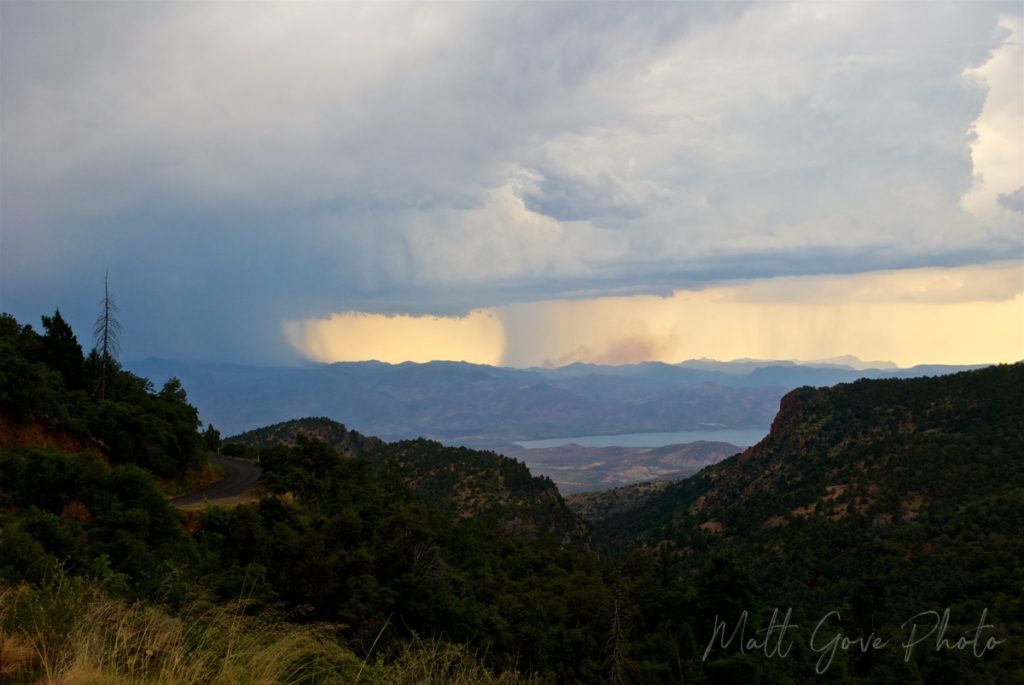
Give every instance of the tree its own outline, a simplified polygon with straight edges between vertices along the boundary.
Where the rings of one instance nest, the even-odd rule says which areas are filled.
[[[42,347],[43,361],[52,369],[59,372],[63,376],[65,388],[72,390],[83,387],[83,351],[71,327],[63,318],[58,308],[52,317],[42,316],[42,325],[46,333],[41,339]]]
[[[614,604],[613,615],[610,627],[610,632],[606,646],[608,653],[606,663],[609,669],[609,684],[614,685],[621,685],[626,682],[626,660],[624,652],[625,632],[619,609],[619,601],[616,597]]]
[[[107,389],[110,376],[115,366],[116,357],[119,351],[120,343],[121,324],[118,319],[119,309],[112,296],[109,289],[109,273],[106,273],[104,283],[104,296],[100,303],[101,311],[94,324],[94,337],[100,360],[100,370],[97,388],[97,397],[101,400],[105,399]]]
[[[208,451],[219,453],[221,446],[221,433],[210,423],[202,434],[202,436],[205,446]]]

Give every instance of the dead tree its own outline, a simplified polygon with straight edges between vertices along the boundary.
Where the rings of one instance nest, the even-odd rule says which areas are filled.
[[[119,309],[109,289],[109,272],[105,274],[104,285],[104,295],[100,303],[101,310],[95,322],[93,334],[97,352],[99,356],[100,370],[96,390],[97,398],[101,400],[105,399],[110,378],[115,368],[116,360],[120,347],[120,335],[122,328],[118,318]]]

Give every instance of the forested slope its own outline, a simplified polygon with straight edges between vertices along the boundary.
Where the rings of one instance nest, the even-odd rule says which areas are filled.
[[[69,675],[89,644],[91,676],[138,682],[202,682],[239,680],[237,653],[254,663],[283,663],[269,682],[345,682],[360,671],[386,682],[415,682],[417,677],[377,670],[401,666],[412,652],[434,666],[455,653],[480,682],[534,675],[547,682],[952,683],[1024,682],[1024,366],[1002,366],[936,378],[861,381],[824,389],[800,388],[785,397],[770,435],[756,447],[656,492],[603,521],[596,537],[572,515],[550,481],[499,455],[415,440],[383,444],[340,426],[315,422],[268,429],[258,444],[266,494],[255,504],[182,513],[167,505],[166,488],[202,465],[205,456],[198,418],[180,383],[171,379],[159,390],[96,353],[84,355],[69,327],[57,315],[45,318],[43,335],[4,315],[0,327],[0,675],[22,682]],[[226,639],[153,647],[146,636],[174,634],[174,625]],[[155,621],[125,648],[104,616]],[[258,643],[239,653],[224,626],[249,626]],[[775,650],[762,643],[774,609],[789,628],[773,628]],[[158,675],[188,663],[200,664],[189,678],[169,680]],[[911,621],[927,638],[907,652]],[[122,662],[102,656],[117,645]]]
[[[875,633],[889,641],[890,648],[839,651],[827,677],[859,677],[872,682],[987,682],[1024,680],[1024,417],[1024,366],[1017,364],[933,378],[861,381],[823,389],[801,388],[785,396],[769,437],[745,452],[651,495],[640,507],[603,521],[603,529],[622,544],[655,547],[662,564],[678,585],[717,596],[678,607],[692,615],[698,643],[709,644],[716,616],[730,622],[730,631],[744,609],[751,614],[751,629],[765,627],[772,608],[793,608],[805,656],[790,660],[741,657],[724,665],[760,677],[790,673],[816,674],[796,667],[815,663],[821,654],[807,651],[813,627],[828,615],[830,635],[840,628],[855,638]],[[981,633],[1001,642],[991,651],[968,642],[959,648],[935,649],[938,632],[907,659],[899,646],[910,639],[908,619],[930,610],[917,635],[928,632],[947,608],[951,616],[946,634],[953,645],[961,637],[974,635],[980,620],[992,625]],[[737,654],[735,642],[730,649],[714,649],[710,656]]]

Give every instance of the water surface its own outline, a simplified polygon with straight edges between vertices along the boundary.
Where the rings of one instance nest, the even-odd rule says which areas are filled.
[[[595,435],[522,441],[514,443],[525,448],[538,448],[557,447],[573,443],[587,447],[606,447],[610,446],[631,447],[659,447],[673,444],[688,443],[699,441],[717,441],[731,443],[741,447],[748,447],[758,442],[768,434],[768,427],[761,429],[721,429],[606,435]]]

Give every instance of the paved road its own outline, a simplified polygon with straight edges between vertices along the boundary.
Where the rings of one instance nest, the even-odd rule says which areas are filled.
[[[205,502],[216,503],[239,497],[254,487],[261,476],[262,472],[260,467],[248,462],[217,456],[211,456],[210,461],[222,466],[225,471],[224,477],[220,480],[194,492],[172,499],[171,504],[178,506],[186,506]]]

